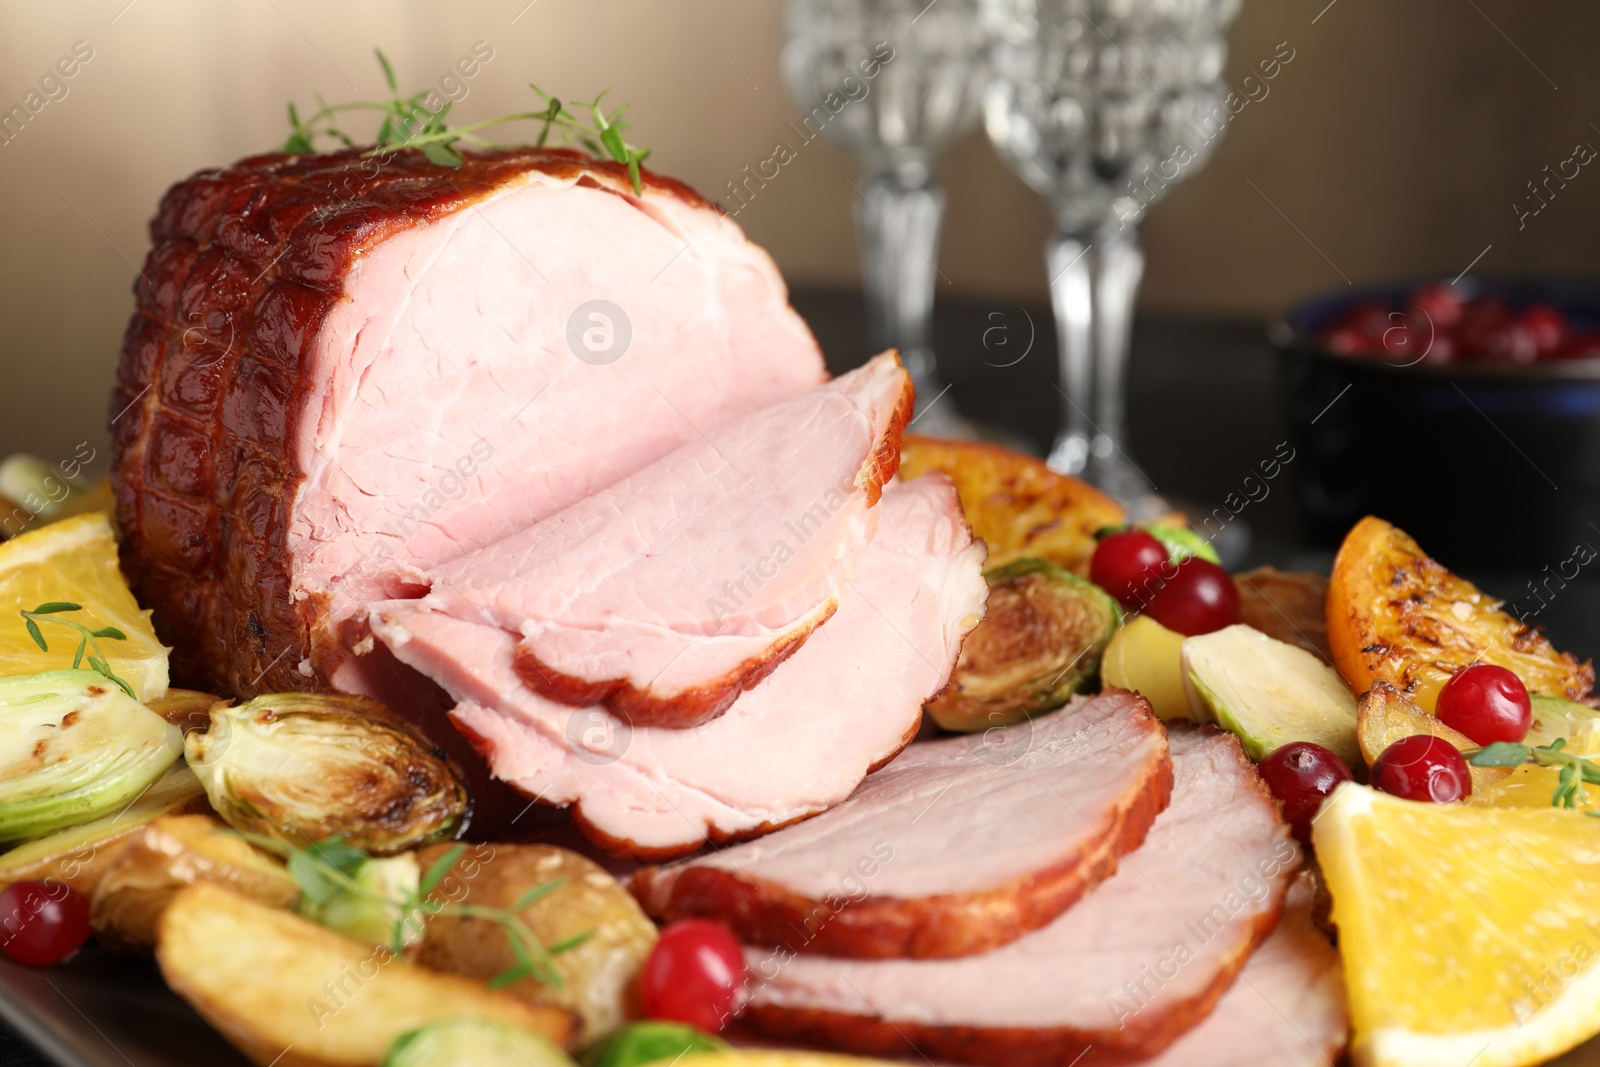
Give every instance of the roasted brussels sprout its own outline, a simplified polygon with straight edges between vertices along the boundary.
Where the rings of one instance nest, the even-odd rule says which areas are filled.
[[[1008,724],[1061,705],[1096,678],[1101,652],[1121,621],[1121,611],[1115,600],[1098,587],[1055,564],[1041,559],[1022,559],[987,573],[990,589],[986,616],[966,638],[949,685],[926,706],[937,725],[949,730],[972,732]]]
[[[609,1038],[585,1049],[578,1059],[582,1067],[643,1067],[648,1064],[673,1062],[689,1053],[726,1051],[729,1047],[726,1042],[683,1023],[651,1020],[632,1024]]]
[[[381,1067],[559,1067],[573,1067],[573,1062],[562,1049],[543,1036],[522,1028],[493,1023],[480,1019],[452,1019],[433,1023],[397,1037]]]
[[[537,940],[547,947],[583,940],[553,956],[553,967],[564,983],[557,989],[528,976],[506,987],[506,991],[533,1002],[571,1008],[582,1017],[581,1041],[593,1042],[619,1029],[633,1013],[635,978],[657,940],[657,930],[628,891],[601,867],[581,855],[548,845],[481,844],[468,847],[432,894],[452,903],[511,909],[539,886],[560,885],[521,910],[520,916]],[[429,919],[417,958],[424,966],[489,979],[517,963],[504,930],[490,922],[441,913]],[[419,853],[420,866],[427,870],[444,854],[445,846],[434,846]]]
[[[349,876],[348,888],[336,890],[325,900],[302,897],[299,909],[301,914],[350,937],[377,945],[393,946],[398,924],[403,948],[420,941],[424,929],[422,917],[414,911],[407,915],[401,902],[408,900],[419,888],[421,871],[414,853],[403,853],[395,856],[365,859]]]
[[[34,837],[101,817],[128,804],[161,776],[182,753],[182,733],[94,671],[65,670],[0,679],[0,842]]]
[[[431,747],[422,734],[372,700],[359,697],[322,693],[267,694],[238,706],[212,708],[209,729],[187,735],[184,752],[220,818],[239,831],[270,837],[296,848],[337,835],[354,847],[379,856],[397,853],[424,842],[445,838],[464,828],[469,800],[460,776],[443,752]]]

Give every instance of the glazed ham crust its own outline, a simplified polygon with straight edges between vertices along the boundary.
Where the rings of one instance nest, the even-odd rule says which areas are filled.
[[[365,160],[360,149],[309,156],[266,154],[194,175],[168,191],[150,228],[153,246],[135,288],[136,308],[125,335],[111,404],[115,489],[126,576],[173,650],[174,679],[233,694],[347,685],[333,678],[358,636],[338,631],[354,610],[330,611],[332,593],[302,582],[296,553],[341,550],[354,539],[331,527],[296,535],[303,489],[309,491],[306,445],[329,417],[332,370],[317,368],[335,343],[357,346],[371,340],[340,316],[375,310],[350,297],[364,273],[369,287],[397,274],[375,254],[388,241],[412,250],[454,217],[503,230],[489,206],[533,179],[559,201],[521,202],[546,214],[624,214],[598,201],[632,204],[638,227],[652,225],[662,244],[695,244],[675,268],[691,284],[720,284],[748,309],[743,325],[778,336],[770,361],[757,360],[742,397],[713,395],[720,385],[704,387],[685,416],[709,424],[731,408],[771,402],[822,379],[820,359],[801,355],[816,346],[782,302],[782,285],[770,263],[689,188],[646,173],[643,197],[635,197],[624,168],[571,151],[523,148],[472,154],[456,170],[436,167],[415,151]],[[533,227],[505,238],[507,262],[572,289],[573,257],[610,255],[605,247],[591,253]],[[581,478],[612,480],[687,438],[687,429],[647,439],[644,431],[617,464],[570,462],[569,497],[593,490]],[[599,374],[568,356],[558,334],[570,306],[531,321],[523,344],[545,347],[583,374]],[[735,265],[723,276],[695,260],[702,246],[720,242],[711,254]],[[441,357],[441,381],[463,373],[461,356]],[[636,263],[640,290],[661,265]],[[347,591],[351,602],[377,598],[358,582]],[[550,405],[572,410],[572,397],[552,388]],[[723,371],[706,360],[699,377],[717,381]],[[493,474],[508,478],[521,457],[510,457]],[[650,292],[661,293],[676,276],[669,272]],[[408,470],[401,457],[377,472]],[[791,381],[776,361],[797,366]],[[404,307],[419,319],[433,309]],[[478,237],[491,251],[500,237]],[[727,343],[750,343],[748,331]]]

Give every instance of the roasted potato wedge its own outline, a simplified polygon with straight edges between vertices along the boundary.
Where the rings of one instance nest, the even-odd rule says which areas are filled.
[[[1494,663],[1515,672],[1530,692],[1581,700],[1590,694],[1595,678],[1593,665],[1554,649],[1542,633],[1500,610],[1500,604],[1426,555],[1412,538],[1385,521],[1369,516],[1352,528],[1336,557],[1326,602],[1326,627],[1333,661],[1355,693],[1367,692],[1377,681],[1389,682],[1431,715],[1440,688],[1457,670],[1475,661]]]
[[[1089,560],[1095,548],[1095,531],[1124,522],[1124,510],[1102,492],[1075,478],[1051,471],[1042,460],[1004,448],[976,442],[951,440],[907,434],[903,441],[899,476],[910,479],[932,471],[942,471],[953,479],[973,532],[987,543],[989,567],[998,567],[1024,557],[1045,558],[1081,576],[1087,576]]]
[[[585,942],[556,956],[553,962],[565,985],[557,990],[528,977],[506,988],[509,992],[538,1004],[554,1004],[575,1010],[582,1018],[582,1042],[589,1043],[612,1032],[634,1015],[634,979],[657,939],[657,929],[618,880],[582,855],[548,845],[470,845],[447,877],[436,888],[433,895],[454,902],[508,908],[531,889],[559,879],[563,886],[532,904],[520,914],[540,942],[548,946],[587,933]],[[491,922],[448,916],[431,917],[416,960],[434,969],[487,978],[515,964],[504,931]],[[421,867],[427,871],[449,846],[437,845],[419,852]]]
[[[125,948],[148,949],[154,948],[160,917],[175,895],[184,887],[201,882],[220,884],[265,905],[280,908],[292,907],[301,891],[280,860],[253,847],[213,816],[193,814],[161,817],[139,829],[109,863],[91,899],[91,924],[100,943]]]
[[[1241,613],[1240,622],[1283,642],[1295,645],[1318,656],[1325,662],[1333,663],[1328,643],[1326,624],[1327,577],[1311,572],[1283,572],[1269,565],[1233,576],[1240,595]]]
[[[1357,738],[1361,753],[1369,769],[1388,746],[1406,737],[1422,734],[1438,736],[1462,751],[1478,747],[1471,739],[1440,722],[1387,682],[1377,682],[1360,700],[1357,721]],[[1510,776],[1514,768],[1500,767],[1477,767],[1469,765],[1473,793],[1477,794]]]
[[[50,879],[68,884],[86,898],[91,898],[104,872],[119,852],[145,824],[166,815],[211,810],[199,781],[184,764],[174,766],[124,810],[23,843],[0,855],[0,887],[22,880]]]
[[[466,977],[437,974],[395,957],[387,948],[370,946],[333,932],[295,914],[258,903],[215,884],[201,883],[182,889],[166,908],[159,925],[157,959],[167,984],[254,1063],[263,1067],[379,1067],[397,1037],[434,1021],[454,1018],[481,1019],[527,1029],[565,1047],[573,1036],[573,1014],[559,1007],[532,1005]]]

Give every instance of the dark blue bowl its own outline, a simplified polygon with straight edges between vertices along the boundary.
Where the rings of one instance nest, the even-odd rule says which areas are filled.
[[[1344,290],[1303,302],[1271,330],[1283,357],[1290,415],[1301,472],[1302,502],[1312,536],[1333,545],[1365,514],[1377,514],[1411,532],[1427,551],[1454,565],[1561,571],[1571,558],[1595,559],[1600,545],[1600,360],[1563,360],[1522,366],[1465,362],[1442,366],[1334,353],[1318,336],[1350,306],[1373,299],[1400,307],[1415,288],[1442,279],[1420,279]],[[1540,301],[1559,307],[1579,329],[1600,329],[1600,283],[1493,279],[1460,282],[1469,297],[1500,296],[1516,307]]]

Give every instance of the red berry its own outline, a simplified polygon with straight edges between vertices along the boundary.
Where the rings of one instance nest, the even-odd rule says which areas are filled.
[[[1164,582],[1150,600],[1145,612],[1167,628],[1187,636],[1209,633],[1239,622],[1241,608],[1238,590],[1229,574],[1220,566],[1198,557],[1188,557],[1163,574]]]
[[[1500,299],[1487,299],[1472,302],[1465,310],[1457,331],[1463,352],[1470,357],[1479,358],[1488,356],[1493,338],[1511,323],[1511,314],[1507,305]]]
[[[737,939],[724,925],[704,919],[687,919],[667,924],[641,970],[639,982],[641,1004],[645,1017],[686,1023],[710,1034],[722,1030],[740,1008],[747,975],[743,952]]]
[[[1410,314],[1414,317],[1425,317],[1437,332],[1446,332],[1454,329],[1460,323],[1468,302],[1459,290],[1448,284],[1435,284],[1421,288],[1413,294],[1410,303]]]
[[[20,881],[12,884],[0,892],[0,951],[15,962],[31,966],[47,966],[70,958],[90,937],[89,904],[84,897],[63,883],[50,881]]]
[[[1333,352],[1344,355],[1364,354],[1379,349],[1362,331],[1354,327],[1345,326],[1335,328],[1324,335],[1323,342]]]
[[[1282,806],[1284,816],[1297,839],[1308,846],[1311,841],[1311,823],[1324,800],[1340,783],[1354,780],[1349,767],[1329,749],[1309,742],[1295,742],[1276,749],[1261,761],[1258,767],[1259,774]]]
[[[1395,319],[1391,318],[1391,309],[1380,301],[1364,301],[1350,307],[1337,321],[1336,326],[1353,329],[1370,341],[1374,347],[1380,344],[1385,331],[1395,324]]]
[[[1537,359],[1553,356],[1563,348],[1569,336],[1568,325],[1565,316],[1558,310],[1549,304],[1535,304],[1524,311],[1518,320],[1519,325],[1533,338]]]
[[[1160,575],[1169,559],[1167,551],[1158,539],[1144,530],[1130,529],[1104,536],[1098,543],[1090,561],[1090,579],[1114,597],[1126,608],[1135,609],[1145,603],[1160,585]]]
[[[1564,359],[1600,359],[1600,331],[1587,331],[1574,334],[1570,337],[1560,353],[1560,357]]]
[[[1448,802],[1459,800],[1471,794],[1471,779],[1465,759],[1453,745],[1439,737],[1423,734],[1403,738],[1387,747],[1371,768],[1370,783],[1375,787],[1394,796],[1417,801]]]
[[[1474,663],[1455,673],[1439,691],[1435,713],[1441,722],[1465,735],[1478,745],[1487,745],[1497,741],[1521,743],[1531,727],[1531,702],[1525,686],[1515,674],[1506,668],[1486,663]]]

